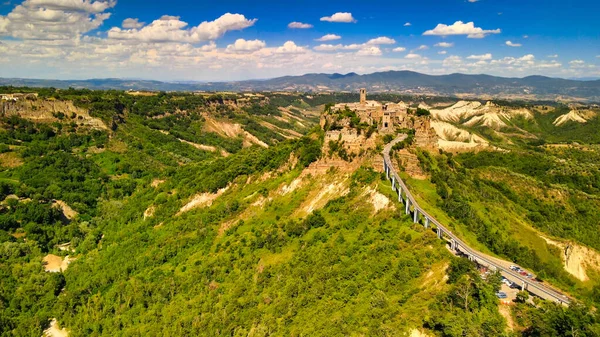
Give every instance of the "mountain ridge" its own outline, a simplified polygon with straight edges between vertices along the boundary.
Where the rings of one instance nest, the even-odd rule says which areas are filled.
[[[600,102],[600,80],[584,81],[533,75],[520,78],[516,77],[502,77],[484,74],[468,74],[456,73],[441,75],[429,75],[407,70],[376,72],[368,74],[346,73],[312,73],[296,76],[285,76],[267,79],[258,79],[237,81],[209,82],[179,81],[167,82],[155,80],[125,79],[114,78],[78,80],[62,80],[7,78],[0,78],[0,85],[39,87],[137,90],[166,91],[272,91],[317,92],[355,91],[364,87],[370,92],[387,92],[441,96],[474,97],[532,100],[554,100]]]

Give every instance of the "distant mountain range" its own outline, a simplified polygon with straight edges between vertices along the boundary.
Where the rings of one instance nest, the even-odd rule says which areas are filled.
[[[410,71],[388,71],[361,75],[355,73],[341,74],[308,74],[300,76],[287,76],[263,80],[253,80],[226,82],[165,82],[148,80],[128,79],[53,80],[5,78],[0,80],[0,85],[43,87],[136,90],[169,91],[289,91],[312,92],[345,91],[352,92],[364,87],[370,92],[390,92],[410,94],[418,94],[468,97],[480,97],[534,100],[571,100],[600,102],[600,80],[590,80],[586,81],[535,76],[520,78],[508,78],[486,75],[451,74],[447,75],[428,75]]]

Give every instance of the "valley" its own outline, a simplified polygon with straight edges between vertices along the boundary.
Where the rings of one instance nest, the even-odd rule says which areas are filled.
[[[2,91],[36,92],[24,99],[2,101],[0,173],[0,271],[3,276],[0,312],[1,334],[41,336],[46,329],[71,336],[107,335],[335,335],[524,336],[548,331],[562,336],[566,325],[592,337],[597,328],[598,285],[600,243],[597,239],[600,199],[598,108],[591,105],[501,102],[387,94],[330,94],[262,92],[257,94],[160,92],[136,94],[115,90],[6,88]],[[505,306],[497,299],[502,277],[491,272],[483,279],[483,268],[456,253],[456,249],[467,254],[476,250],[481,258],[516,264],[533,273],[542,286],[569,295],[569,307],[519,293],[516,300]],[[389,181],[384,170],[384,159],[404,183],[418,207],[408,214],[397,193],[398,180]],[[461,244],[449,244],[423,223],[437,219]]]

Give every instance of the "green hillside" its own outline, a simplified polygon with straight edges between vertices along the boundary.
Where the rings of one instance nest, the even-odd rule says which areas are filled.
[[[0,336],[41,336],[53,317],[73,336],[403,336],[420,333],[431,336],[596,336],[600,330],[597,314],[588,308],[600,304],[597,274],[589,273],[591,281],[580,282],[561,268],[560,253],[541,240],[537,232],[600,249],[594,231],[597,226],[598,180],[594,146],[591,152],[527,146],[509,153],[484,152],[458,155],[426,152],[413,148],[430,179],[406,179],[416,195],[475,246],[491,254],[509,258],[536,271],[541,278],[570,292],[578,301],[570,309],[536,300],[536,305],[517,303],[513,311],[516,328],[511,330],[498,305],[499,275],[491,274],[483,280],[473,263],[453,255],[435,233],[411,222],[381,172],[380,151],[385,138],[373,132],[374,148],[346,161],[328,150],[318,124],[319,114],[332,97],[266,93],[261,95],[156,93],[139,95],[118,91],[60,90],[38,89],[39,98],[6,106],[0,121],[0,279]],[[63,272],[50,273],[42,260],[50,255],[75,258]]]

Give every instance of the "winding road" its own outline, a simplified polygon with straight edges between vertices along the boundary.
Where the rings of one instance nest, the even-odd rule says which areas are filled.
[[[496,258],[492,258],[472,248],[462,241],[445,226],[424,210],[417,202],[404,182],[397,173],[393,166],[390,156],[390,152],[393,146],[407,137],[406,135],[401,135],[385,146],[383,153],[384,161],[384,169],[387,177],[392,183],[392,189],[398,193],[399,200],[405,205],[405,213],[412,215],[414,223],[423,223],[426,228],[434,227],[440,239],[449,238],[451,249],[466,255],[469,259],[489,268],[498,271],[505,277],[511,281],[520,285],[525,290],[541,298],[554,301],[563,304],[568,305],[571,301],[568,297],[544,284],[526,277],[514,271],[509,268],[510,262],[500,260]]]

